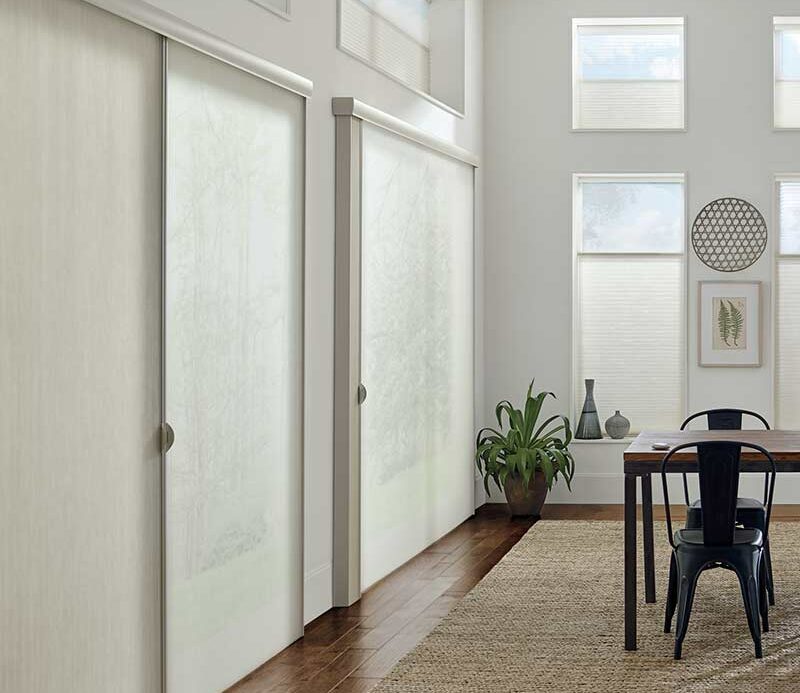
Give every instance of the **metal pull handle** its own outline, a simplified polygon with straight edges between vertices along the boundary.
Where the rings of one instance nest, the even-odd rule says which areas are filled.
[[[170,450],[174,443],[175,439],[175,434],[173,429],[169,423],[165,422],[161,424],[160,429],[161,452],[164,454]]]
[[[357,400],[359,405],[363,404],[367,396],[367,389],[363,384],[359,384],[358,389]]]

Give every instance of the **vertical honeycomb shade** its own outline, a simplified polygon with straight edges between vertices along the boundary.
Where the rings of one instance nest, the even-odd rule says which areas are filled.
[[[361,411],[362,587],[369,586],[418,553],[472,513],[473,494],[473,167],[429,150],[364,123],[363,127],[362,216],[362,379],[368,394]]]
[[[169,693],[214,693],[228,687],[302,635],[302,259],[304,104],[302,98],[172,41],[168,45],[167,103],[166,371],[166,417],[176,431],[175,445],[166,456],[166,565],[167,683]]]

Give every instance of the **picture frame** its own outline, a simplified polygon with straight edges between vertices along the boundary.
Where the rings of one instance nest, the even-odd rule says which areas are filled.
[[[730,280],[726,281],[698,281],[698,365],[702,367],[760,367],[762,363],[762,295],[760,281],[741,281]]]

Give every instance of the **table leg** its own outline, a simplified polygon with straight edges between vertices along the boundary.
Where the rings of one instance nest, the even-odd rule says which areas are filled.
[[[655,574],[654,539],[651,474],[641,476],[642,492],[643,539],[644,547],[645,602],[650,603],[656,603]]]
[[[637,650],[637,600],[636,591],[637,587],[636,526],[637,522],[636,517],[637,484],[635,474],[625,474],[624,489],[624,609],[625,631],[625,650]]]

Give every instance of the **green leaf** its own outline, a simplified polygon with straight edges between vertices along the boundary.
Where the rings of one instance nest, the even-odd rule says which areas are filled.
[[[724,301],[720,298],[720,306],[718,316],[718,328],[720,337],[729,347],[730,326],[730,317],[729,312],[725,305]]]
[[[738,341],[742,332],[744,321],[741,311],[729,299],[729,321],[731,337],[735,346],[738,346]]]

